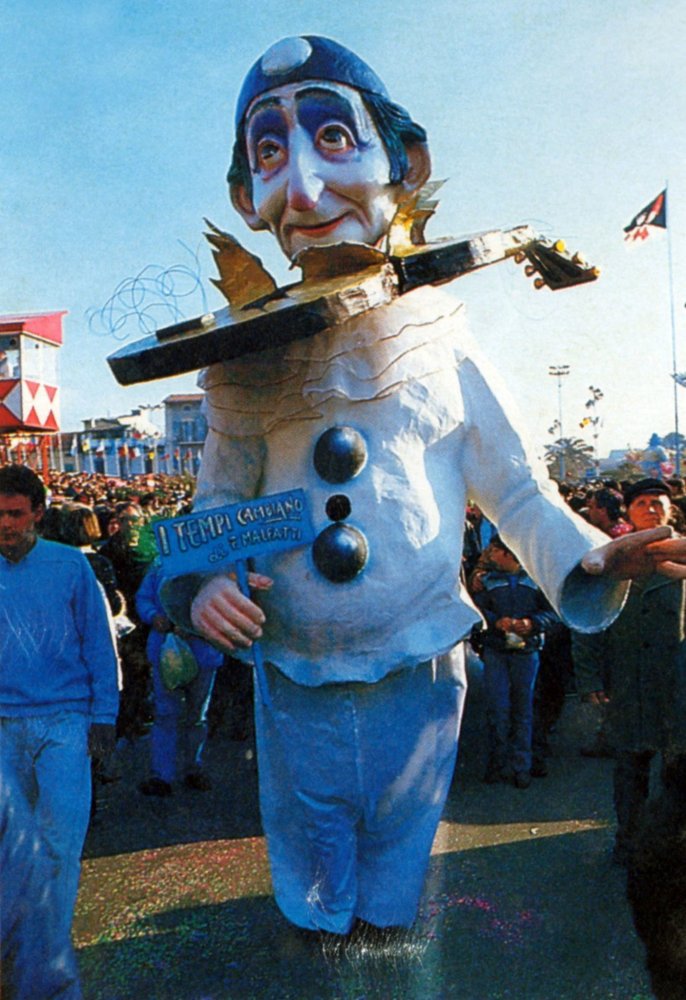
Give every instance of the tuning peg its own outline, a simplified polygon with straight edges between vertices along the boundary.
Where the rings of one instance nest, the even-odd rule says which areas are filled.
[[[577,265],[582,267],[586,265],[587,262],[585,258],[580,252],[576,252],[572,258],[572,262]]]
[[[514,256],[514,260],[516,264],[521,265],[526,258],[526,253],[519,251]]]
[[[536,289],[541,289],[546,287],[546,282],[543,278],[539,277],[534,280],[533,284]]]
[[[537,272],[537,268],[532,264],[528,264],[524,269],[525,273],[527,277],[531,277]]]

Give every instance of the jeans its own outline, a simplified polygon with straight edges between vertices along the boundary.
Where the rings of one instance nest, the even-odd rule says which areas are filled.
[[[64,1000],[82,1000],[76,961],[69,935],[56,926],[58,916],[55,905],[51,860],[48,856],[33,813],[25,799],[18,779],[5,758],[0,779],[0,871],[2,875],[2,891],[0,895],[0,925],[2,932],[0,943],[0,994],[10,1000],[39,1000],[45,998]]]
[[[90,815],[91,789],[90,759],[86,748],[90,718],[78,712],[64,711],[53,714],[16,718],[4,717],[0,719],[0,760],[3,770],[7,766],[13,769],[22,792],[33,813],[51,862],[55,885],[55,904],[61,925],[60,930],[70,935],[80,876],[80,860]]]
[[[539,656],[537,652],[525,653],[503,652],[486,647],[483,653],[484,677],[489,733],[490,764],[495,768],[502,769],[510,765],[515,773],[530,771],[532,755],[533,698],[535,684],[539,666]]]
[[[216,676],[216,669],[201,668],[194,679],[186,686],[170,691],[163,685],[158,664],[153,667],[154,719],[151,737],[151,768],[153,775],[171,784],[177,776],[177,752],[180,733],[184,772],[188,773],[200,770],[207,736],[207,714]]]

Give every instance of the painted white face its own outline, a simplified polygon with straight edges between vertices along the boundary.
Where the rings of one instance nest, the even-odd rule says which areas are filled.
[[[256,99],[246,115],[246,143],[252,178],[252,205],[257,219],[250,222],[253,227],[266,226],[273,232],[285,254],[290,258],[306,247],[352,241],[376,245],[386,233],[404,189],[402,184],[389,183],[390,163],[381,139],[359,93],[348,86],[327,82],[312,81],[276,88]]]

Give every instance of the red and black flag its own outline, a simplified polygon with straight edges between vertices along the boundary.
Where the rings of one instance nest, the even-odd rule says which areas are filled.
[[[667,229],[667,211],[666,206],[667,190],[665,189],[647,206],[638,213],[624,229],[626,241],[633,243],[646,240],[657,228]]]

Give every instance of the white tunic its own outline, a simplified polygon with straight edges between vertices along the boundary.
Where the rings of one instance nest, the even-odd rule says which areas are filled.
[[[262,642],[264,657],[297,683],[309,685],[346,681],[374,682],[394,670],[415,665],[447,651],[480,619],[459,578],[466,499],[476,500],[566,621],[582,632],[606,627],[620,609],[627,587],[574,571],[584,554],[607,539],[568,509],[522,434],[508,390],[477,351],[466,328],[463,305],[443,292],[427,286],[310,339],[210,368],[200,379],[207,392],[208,435],[196,497],[196,510],[295,488],[307,491],[317,532],[331,524],[325,505],[332,494],[346,495],[352,509],[344,522],[362,531],[370,553],[366,567],[351,582],[332,583],[316,569],[310,546],[263,559],[255,568],[275,578],[273,589],[259,598],[267,619]],[[344,483],[325,483],[313,465],[314,447],[322,432],[335,426],[353,427],[365,440],[368,458],[358,475]]]

